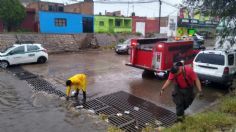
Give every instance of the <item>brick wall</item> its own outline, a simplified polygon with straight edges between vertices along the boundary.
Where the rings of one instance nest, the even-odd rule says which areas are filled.
[[[81,13],[82,14],[93,15],[94,13],[94,3],[92,2],[80,2],[82,3],[78,3],[67,5],[64,7],[64,11],[67,12]]]

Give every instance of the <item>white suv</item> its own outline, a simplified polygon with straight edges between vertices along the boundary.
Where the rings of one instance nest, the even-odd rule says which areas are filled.
[[[14,44],[13,46],[6,49],[5,51],[1,52],[0,53],[0,67],[5,68],[9,66],[10,65],[20,64],[27,63],[35,63],[33,62],[41,63],[45,63],[48,59],[48,57],[47,50],[42,47],[41,44]]]
[[[200,80],[209,80],[207,81],[223,84],[227,86],[232,84],[233,76],[236,72],[236,52],[234,51],[229,51],[221,50],[217,49],[219,50],[210,50],[200,51],[196,56],[193,63],[193,67],[195,72],[197,73]]]

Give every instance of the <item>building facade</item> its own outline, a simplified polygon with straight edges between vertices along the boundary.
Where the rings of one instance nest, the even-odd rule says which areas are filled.
[[[151,18],[135,16],[132,16],[132,33],[138,33],[138,32],[143,34],[143,35],[155,33],[163,33],[160,31],[159,30],[159,18]],[[168,26],[168,17],[161,17],[161,21],[160,22],[161,22],[160,27],[161,30],[166,27]]]
[[[37,24],[35,16],[36,16],[36,13],[34,9],[26,8],[26,15],[24,19],[19,26],[20,27],[15,27],[15,28],[11,30],[15,31],[18,30],[18,29],[31,32],[37,32],[38,30]],[[0,19],[0,32],[4,32],[4,25],[2,21]]]
[[[89,15],[93,15],[94,13],[94,2],[91,0],[86,0],[83,2],[81,2],[73,4],[65,5],[64,8],[64,12],[68,12],[79,13]]]
[[[196,32],[201,33],[199,32],[204,32],[208,34],[212,37],[214,36],[216,32],[216,28],[219,23],[220,22],[216,19],[218,18],[214,18],[207,16],[206,16],[198,10],[190,11],[184,8],[182,8],[179,13],[178,20],[178,26],[176,36],[189,36],[194,35]]]
[[[94,13],[94,2],[91,0],[86,0],[83,2],[77,2],[79,3],[65,5],[61,3],[47,2],[41,1],[29,3],[27,6],[27,8],[33,8],[37,11],[35,12],[42,11],[59,12],[65,12],[78,13],[82,14],[93,15]]]
[[[20,28],[27,31],[34,32],[38,32],[38,25],[36,19],[36,11],[33,9],[27,8],[26,11],[26,16],[23,22],[21,23]]]
[[[94,31],[98,33],[121,33],[126,32],[128,33],[132,31],[132,19],[127,17],[123,17],[109,16],[95,16],[94,19],[94,29],[95,29]]]
[[[93,20],[93,16],[84,16],[80,14],[74,13],[68,13],[56,12],[52,12],[40,11],[39,14],[39,18],[40,32],[43,33],[63,34],[78,34],[84,32],[84,27],[83,22],[85,22],[85,20],[89,21],[90,19]],[[91,24],[93,24],[92,22]]]
[[[39,2],[32,2],[27,5],[27,8],[31,8],[35,9],[36,12],[41,11],[49,11],[60,12],[64,12],[64,4],[60,3],[47,2],[41,1],[37,1]]]

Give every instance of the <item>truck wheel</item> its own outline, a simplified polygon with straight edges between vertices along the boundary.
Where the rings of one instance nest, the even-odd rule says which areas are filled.
[[[161,72],[161,74],[159,73],[155,73],[156,78],[161,80],[166,79],[168,78],[169,74],[169,72],[167,71],[165,72]]]
[[[144,78],[148,79],[155,78],[155,75],[153,71],[148,70],[144,70],[142,74],[142,78],[143,78],[146,79]]]
[[[169,71],[166,71],[164,74],[163,79],[167,79],[169,75]]]

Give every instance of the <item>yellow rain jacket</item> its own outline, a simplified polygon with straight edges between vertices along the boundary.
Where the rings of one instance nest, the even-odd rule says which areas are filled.
[[[69,96],[70,94],[71,88],[75,90],[77,89],[79,90],[81,89],[82,91],[86,91],[87,83],[86,75],[84,74],[77,74],[73,76],[68,79],[69,80],[72,82],[72,86],[70,87],[69,85],[66,90],[66,95]]]

